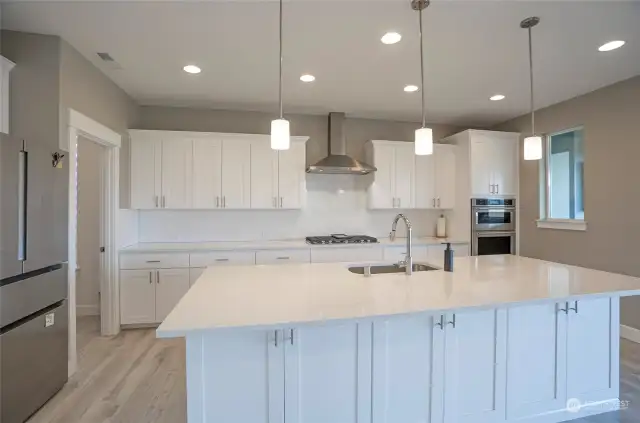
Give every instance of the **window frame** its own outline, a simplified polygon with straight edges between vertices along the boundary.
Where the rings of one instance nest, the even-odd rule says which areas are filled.
[[[539,214],[540,218],[536,221],[537,227],[541,229],[552,229],[582,231],[586,231],[587,227],[587,222],[584,217],[581,219],[565,219],[551,218],[550,205],[551,176],[550,161],[551,142],[552,137],[580,130],[583,135],[583,155],[584,153],[584,137],[585,129],[583,124],[573,127],[550,133],[544,134],[543,158],[540,162],[539,171],[539,185],[540,189],[539,196]],[[584,195],[584,180],[583,182],[583,197]]]

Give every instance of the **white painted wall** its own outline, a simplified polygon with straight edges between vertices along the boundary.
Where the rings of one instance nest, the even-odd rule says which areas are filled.
[[[78,268],[76,276],[76,283],[77,307],[78,315],[99,315],[100,266],[101,226],[101,220],[104,161],[105,148],[99,144],[79,136],[78,143],[78,215],[77,250]]]
[[[307,174],[307,204],[303,210],[291,211],[274,210],[270,211],[245,210],[197,211],[159,210],[139,211],[139,242],[182,242],[229,241],[283,239],[299,239],[311,235],[326,235],[332,233],[365,234],[378,237],[387,237],[390,230],[393,218],[397,213],[404,212],[414,225],[414,236],[434,236],[437,219],[442,212],[423,210],[401,210],[375,211],[367,209],[366,190],[371,178],[364,176],[340,175],[319,175]],[[404,226],[398,232],[399,236],[404,236]]]

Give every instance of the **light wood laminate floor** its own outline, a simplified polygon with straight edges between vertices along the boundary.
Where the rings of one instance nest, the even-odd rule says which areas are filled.
[[[155,331],[150,329],[123,331],[120,335],[110,338],[99,337],[99,323],[97,318],[78,318],[79,370],[61,391],[31,419],[30,423],[186,423],[185,354],[184,340],[159,340],[155,338]],[[573,421],[577,423],[640,423],[640,345],[623,339],[621,343],[621,401],[627,408],[621,411],[609,413]]]

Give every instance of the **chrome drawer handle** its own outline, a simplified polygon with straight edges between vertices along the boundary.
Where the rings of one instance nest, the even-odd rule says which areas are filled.
[[[277,260],[288,260],[291,258],[289,257],[284,256],[282,257],[277,257]]]
[[[230,260],[227,258],[221,258],[219,259],[215,259],[216,262],[226,262]]]
[[[158,260],[150,260],[146,261],[146,263],[159,263],[162,261]]]

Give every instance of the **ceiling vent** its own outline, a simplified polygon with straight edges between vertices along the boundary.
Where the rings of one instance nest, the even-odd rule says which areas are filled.
[[[103,61],[108,62],[115,62],[115,61],[112,56],[109,55],[111,54],[104,52],[98,52],[97,54]]]
[[[104,68],[112,70],[121,70],[122,68],[119,63],[115,61],[115,60],[109,53],[105,52],[98,52],[97,54],[98,56],[102,61],[104,65]]]

